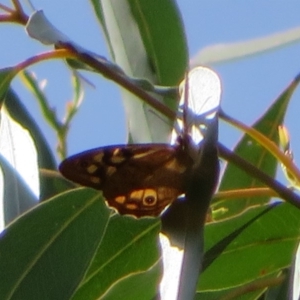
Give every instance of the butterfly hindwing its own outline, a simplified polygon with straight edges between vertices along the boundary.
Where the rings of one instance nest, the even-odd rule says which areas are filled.
[[[73,156],[65,160],[60,166],[61,173],[67,178],[82,185],[101,190],[109,205],[117,209],[122,214],[130,214],[139,217],[147,215],[156,216],[160,214],[164,208],[174,201],[180,194],[184,193],[184,184],[187,170],[192,163],[191,160],[180,147],[173,146],[166,144],[140,144],[136,145],[129,145],[111,146],[90,150]]]

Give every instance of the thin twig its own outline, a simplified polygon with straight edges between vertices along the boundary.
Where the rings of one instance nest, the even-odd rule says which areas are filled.
[[[72,45],[65,43],[61,43],[62,47],[71,51],[74,52],[79,60],[89,66],[98,71],[104,76],[109,79],[115,82],[133,94],[141,99],[161,113],[166,116],[172,120],[174,120],[176,116],[176,112],[173,111],[150,94],[130,80],[128,78],[126,75],[113,69],[105,63],[95,58],[87,53],[77,51]]]
[[[225,200],[233,200],[238,199],[242,197],[261,197],[265,196],[274,197],[278,197],[278,195],[274,190],[267,187],[257,187],[253,188],[247,188],[222,191],[219,191],[214,195],[213,200],[213,205],[218,203],[218,201]]]
[[[14,10],[0,3],[0,9],[2,9],[2,10],[7,12],[11,14],[14,13]]]
[[[13,5],[15,8],[16,9],[12,9],[2,4],[0,4],[0,8],[8,13],[8,14],[0,16],[0,22],[12,22],[17,23],[25,26],[29,18],[25,13],[19,1],[17,0],[12,0]]]
[[[17,12],[18,11],[20,13],[24,13],[23,9],[19,1],[17,0],[12,0],[12,2]]]
[[[285,186],[276,180],[266,174],[247,161],[240,157],[220,143],[219,142],[218,147],[220,156],[224,158],[234,164],[238,167],[244,170],[249,174],[255,178],[259,180],[268,186],[272,189],[283,199],[300,209],[300,197]]]
[[[281,275],[281,276],[270,278],[265,278],[257,280],[254,281],[244,285],[230,292],[226,295],[222,297],[219,298],[219,300],[226,300],[237,299],[237,297],[244,295],[248,293],[268,288],[278,286],[283,283],[284,280],[286,276],[285,275]]]
[[[291,158],[285,155],[275,143],[261,133],[255,129],[246,125],[223,112],[224,111],[220,111],[219,115],[224,120],[237,128],[238,128],[245,132],[254,139],[261,145],[278,160],[283,164],[296,179],[300,182],[300,171],[293,162]]]

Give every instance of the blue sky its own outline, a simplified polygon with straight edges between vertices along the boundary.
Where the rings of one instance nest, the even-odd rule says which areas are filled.
[[[204,1],[178,0],[178,4],[182,14],[183,21],[185,25],[191,58],[202,48],[215,44],[236,42],[264,36],[300,26],[300,2],[296,1],[271,0],[233,1]],[[248,124],[254,122],[300,71],[300,47],[299,43],[275,51],[231,62],[210,66],[220,75],[223,88],[222,107],[226,112]],[[87,86],[85,92],[85,98],[79,113],[75,118],[69,136],[69,155],[88,149],[108,145],[126,143],[126,128],[125,117],[118,87],[113,83],[97,75],[91,74],[84,74],[95,84],[95,89]],[[48,1],[44,0],[32,1],[36,9],[43,9],[46,16],[54,25],[76,42],[86,48],[109,58],[102,33],[90,6],[89,1],[81,0]],[[8,24],[0,27],[1,42],[0,57],[1,67],[10,66],[36,54],[50,49],[29,38],[22,27]],[[42,63],[31,68],[36,74],[40,80],[47,78],[48,82],[46,92],[52,106],[56,108],[62,117],[66,101],[72,97],[71,85],[69,77],[69,72],[62,62],[56,61],[50,61]],[[296,92],[288,111],[286,123],[290,131],[296,160],[300,162],[299,121],[300,106],[299,101],[300,92]],[[46,135],[50,145],[55,148],[56,141],[53,133],[41,116],[34,99],[22,86],[19,81],[15,80],[13,85],[25,104],[36,118]],[[220,140],[231,147],[236,143],[241,135],[238,131],[232,130],[222,122],[220,126]],[[9,5],[9,0],[0,2]]]

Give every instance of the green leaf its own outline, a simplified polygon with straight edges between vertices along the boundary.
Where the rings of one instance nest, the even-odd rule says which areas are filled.
[[[150,1],[146,0],[128,0],[129,4],[135,20],[137,22],[140,34],[148,56],[150,60],[150,64],[153,69],[159,83],[163,85],[177,85],[182,78],[183,73],[186,69],[188,60],[186,39],[180,13],[176,2],[171,0],[154,0]],[[172,70],[169,69],[172,65]]]
[[[0,292],[2,299],[68,299],[82,278],[97,248],[102,236],[106,229],[110,213],[101,199],[99,193],[89,189],[81,189],[76,191],[63,194],[38,206],[14,222],[1,234],[0,245],[1,258],[0,263],[0,270],[8,270],[0,273]]]
[[[0,108],[1,108],[4,101],[5,96],[12,80],[17,73],[17,71],[15,68],[11,67],[9,68],[1,69],[0,72]]]
[[[80,287],[74,295],[72,299],[99,299],[108,292],[111,295],[115,295],[120,288],[131,290],[133,286],[140,284],[141,277],[149,280],[145,292],[150,293],[153,297],[156,293],[160,277],[158,273],[158,263],[160,256],[157,237],[160,229],[160,223],[158,219],[148,218],[137,219],[126,216],[114,215],[111,219],[105,235],[91,265],[82,282]]]
[[[2,272],[0,276],[0,292],[3,299],[69,299],[72,294],[74,299],[94,299],[104,295],[114,295],[121,289],[131,289],[132,285],[144,283],[143,294],[152,296],[156,294],[161,271],[159,247],[157,241],[160,224],[159,219],[145,218],[140,220],[130,217],[115,215],[110,218],[112,212],[107,207],[98,191],[90,189],[78,189],[61,195],[41,204],[14,222],[1,234],[0,245],[0,270],[11,270],[9,274]],[[137,288],[133,293],[138,293]]]
[[[60,122],[58,119],[55,111],[50,105],[46,95],[35,76],[30,72],[24,70],[21,74],[23,82],[25,85],[32,93],[35,97],[39,106],[41,112],[46,122],[53,128],[57,130],[60,124]]]
[[[259,296],[262,296],[266,291],[266,285],[262,287],[257,286],[264,281],[268,280],[269,281],[275,280],[278,275],[278,271],[276,273],[266,276],[260,278],[260,280],[255,280],[247,284],[227,289],[210,291],[200,292],[196,294],[195,300],[204,300],[227,299],[250,300],[255,300],[260,299]],[[288,299],[286,298],[279,298],[282,299]],[[276,299],[271,299],[274,300]]]
[[[106,38],[113,58],[117,64],[121,66],[127,75],[135,77],[144,78],[154,84],[165,85],[177,85],[183,77],[187,64],[187,47],[183,27],[179,13],[174,1],[167,0],[153,1],[100,1],[91,0],[93,7],[106,35]],[[169,120],[135,97],[125,91],[122,91],[128,122],[130,138],[132,142],[138,143],[151,141],[158,142],[166,142],[170,133],[171,128]],[[177,99],[163,98],[158,98],[173,109],[177,106]]]
[[[295,248],[298,244],[300,239],[299,231],[300,221],[300,211],[296,208],[287,203],[282,203],[258,219],[244,230],[206,270],[202,274],[198,287],[198,291],[203,291],[225,289],[241,285],[279,271],[284,268],[289,267],[293,258]],[[237,217],[214,223],[211,223],[206,226],[205,237],[205,247],[207,250],[213,247],[219,241],[262,211],[264,207],[250,209]],[[223,276],[230,271],[230,276]]]
[[[293,93],[299,82],[300,78],[299,75],[284,91],[257,122],[252,126],[257,130],[266,136],[271,140],[278,145],[279,144],[278,131],[278,126],[282,124],[287,108],[288,104]],[[235,146],[234,152],[245,159],[252,164],[263,171],[271,177],[275,177],[277,165],[277,161],[275,157],[263,147],[246,134],[245,134],[236,147]],[[258,180],[253,178],[237,167],[232,164],[228,164],[224,173],[220,187],[220,191],[235,189],[261,187],[264,185]],[[223,218],[238,214],[242,211],[253,205],[265,203],[269,201],[269,197],[261,197],[253,198],[242,198],[231,201],[227,201],[226,200],[214,204],[213,209],[216,210],[224,211],[224,214],[219,214],[220,217]]]
[[[128,299],[135,300],[144,299],[153,299],[156,294],[156,288],[158,285],[158,279],[160,278],[161,270],[160,264],[157,264],[146,272],[138,272],[123,278],[120,282],[116,282],[115,286],[108,290],[108,292],[100,299],[110,300],[114,300],[121,299],[119,300]]]

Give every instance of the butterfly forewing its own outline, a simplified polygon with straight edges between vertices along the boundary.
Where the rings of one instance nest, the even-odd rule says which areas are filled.
[[[122,214],[131,214],[138,217],[147,215],[156,216],[160,214],[164,208],[174,201],[180,194],[184,193],[187,171],[193,162],[191,160],[179,146],[176,147],[165,144],[141,144],[137,145],[132,145],[110,146],[87,151],[68,158],[60,165],[60,171],[67,178],[82,185],[102,190],[103,194],[110,206],[114,207]]]

